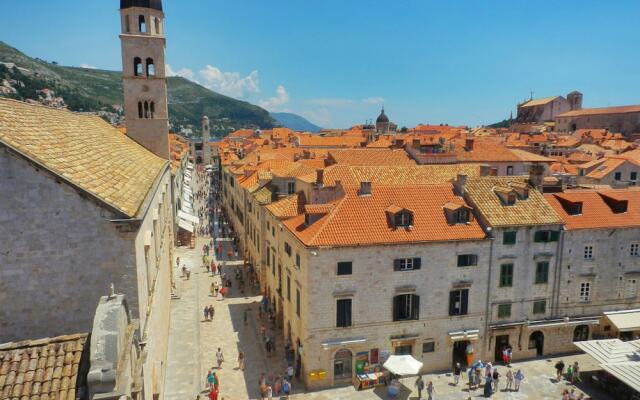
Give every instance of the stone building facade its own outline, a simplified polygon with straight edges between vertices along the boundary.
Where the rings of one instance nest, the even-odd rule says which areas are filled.
[[[162,392],[167,345],[173,235],[173,216],[171,202],[171,175],[168,162],[157,157],[98,118],[3,99],[0,103],[0,189],[5,193],[0,211],[1,228],[0,281],[0,341],[4,341],[61,335],[66,333],[89,331],[100,296],[109,290],[111,284],[128,298],[133,318],[139,320],[138,337],[145,342],[144,380],[146,399]],[[70,147],[65,143],[77,143]]]
[[[619,133],[629,136],[634,133],[640,132],[640,105],[632,105],[630,106],[625,106],[598,108],[588,108],[566,112],[555,116],[556,130],[560,132],[572,132],[578,129],[607,129],[612,132]]]

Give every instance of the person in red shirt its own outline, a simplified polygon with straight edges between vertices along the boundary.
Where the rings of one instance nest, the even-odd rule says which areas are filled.
[[[219,393],[217,389],[214,388],[213,387],[209,393],[209,400],[217,400],[218,398],[218,393]]]

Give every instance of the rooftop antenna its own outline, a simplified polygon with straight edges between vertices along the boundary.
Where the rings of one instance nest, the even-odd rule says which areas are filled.
[[[533,98],[533,93],[535,92],[531,91],[530,94],[530,100],[534,99]]]

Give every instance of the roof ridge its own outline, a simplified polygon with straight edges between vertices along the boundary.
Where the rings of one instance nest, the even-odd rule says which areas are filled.
[[[336,201],[337,203],[334,208],[329,211],[326,216],[321,219],[325,219],[317,229],[314,235],[310,238],[309,242],[310,246],[314,244],[317,238],[331,220],[333,220],[340,209],[344,203],[347,197],[346,191],[343,190],[344,196]]]

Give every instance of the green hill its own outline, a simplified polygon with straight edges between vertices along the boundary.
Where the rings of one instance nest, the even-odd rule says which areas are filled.
[[[0,64],[0,86],[4,78],[19,81],[19,85],[13,85],[17,92],[3,94],[0,90],[0,95],[21,99],[38,99],[37,91],[46,88],[54,90],[57,96],[61,96],[70,109],[76,111],[104,111],[117,114],[120,108],[112,106],[123,104],[121,72],[63,66],[55,63],[29,57],[18,50],[0,41],[0,63],[12,63],[27,70],[23,71]],[[201,115],[209,115],[212,131],[219,134],[227,133],[230,129],[247,128],[258,128],[267,129],[274,126],[275,122],[267,111],[257,106],[216,93],[200,85],[180,77],[169,77],[167,81],[169,104],[169,118],[173,131],[183,128],[193,128],[194,132],[199,132]]]

